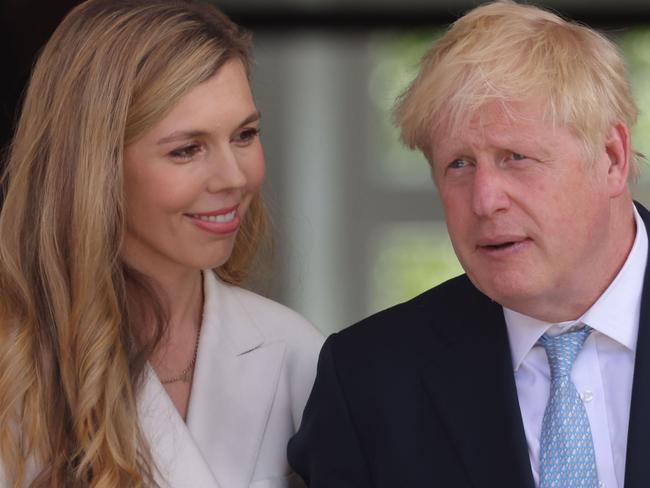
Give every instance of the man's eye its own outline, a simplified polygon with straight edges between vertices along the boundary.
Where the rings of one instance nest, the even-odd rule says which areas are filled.
[[[525,155],[513,152],[511,155],[511,159],[515,161],[519,161],[527,159],[527,158]]]
[[[186,160],[191,158],[197,154],[201,150],[201,146],[198,144],[190,144],[174,150],[169,153],[173,158],[182,160]]]
[[[466,160],[462,159],[456,159],[450,163],[448,167],[450,169],[460,169],[465,167],[469,165],[469,164]]]
[[[247,128],[238,133],[234,139],[234,142],[244,145],[252,142],[255,138],[259,136],[260,132],[260,129],[251,127],[252,128]]]

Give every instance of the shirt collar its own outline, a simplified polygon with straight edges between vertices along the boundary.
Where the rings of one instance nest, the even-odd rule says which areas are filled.
[[[507,308],[503,307],[511,349],[514,370],[517,370],[528,353],[546,331],[555,325],[565,329],[580,322],[607,336],[632,351],[636,348],[642,291],[648,251],[648,237],[645,226],[638,212],[634,206],[634,216],[636,224],[636,236],[631,250],[622,268],[606,290],[579,320],[555,324],[536,319]]]

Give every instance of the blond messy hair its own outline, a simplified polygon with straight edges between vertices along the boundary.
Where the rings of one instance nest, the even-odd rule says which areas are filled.
[[[554,124],[570,126],[582,140],[590,157],[613,123],[624,122],[630,127],[636,122],[638,111],[632,96],[625,62],[617,47],[604,36],[587,27],[567,21],[552,13],[530,5],[521,5],[508,0],[502,0],[475,8],[459,19],[429,50],[423,58],[416,78],[398,99],[394,109],[394,120],[401,130],[402,141],[410,148],[419,148],[430,160],[432,134],[443,126],[453,132],[459,129],[464,121],[488,103],[495,102],[505,105],[512,102],[540,100],[546,105],[546,118]],[[638,174],[638,153],[632,157],[631,178]]]
[[[123,183],[123,149],[161,119],[184,94],[208,79],[230,59],[239,59],[249,68],[250,36],[214,8],[195,0],[91,0],[75,8],[56,30],[35,65],[4,174],[6,197],[0,216],[0,470],[8,486],[102,488],[154,486],[156,469],[138,423],[136,400],[146,361],[166,325],[158,298],[144,279],[121,263],[120,253],[125,231]],[[256,196],[244,220],[230,260],[216,271],[222,279],[238,285],[246,277],[267,225],[260,195]],[[134,329],[133,293],[145,311],[140,314],[154,319],[155,331],[151,344],[142,344]]]

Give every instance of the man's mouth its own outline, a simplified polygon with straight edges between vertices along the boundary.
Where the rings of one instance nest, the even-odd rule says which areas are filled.
[[[531,239],[527,237],[517,236],[505,236],[495,238],[480,240],[477,246],[477,249],[492,255],[502,255],[503,253],[514,252],[524,248],[527,244],[531,242]]]
[[[490,244],[482,246],[483,247],[489,249],[499,250],[500,249],[505,249],[512,246],[513,245],[517,243],[514,241],[508,241],[503,243],[495,244]]]

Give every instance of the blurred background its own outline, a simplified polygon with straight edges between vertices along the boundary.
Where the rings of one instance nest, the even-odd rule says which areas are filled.
[[[218,0],[213,3],[254,33],[255,53],[253,88],[262,117],[262,136],[267,158],[267,179],[265,191],[274,229],[274,255],[268,278],[258,285],[260,291],[299,311],[325,333],[334,332],[374,312],[409,298],[461,272],[447,236],[441,208],[423,156],[403,148],[391,123],[390,107],[415,74],[420,56],[449,23],[467,10],[484,2],[453,0]],[[650,156],[650,1],[644,0],[549,0],[536,3],[605,32],[618,43],[626,55],[641,116],[632,134],[636,149]],[[3,73],[0,77],[0,126],[3,148],[9,141],[19,100],[36,52],[76,0],[3,0],[0,4],[0,39]],[[644,167],[634,190],[636,199],[650,205],[650,169]]]

